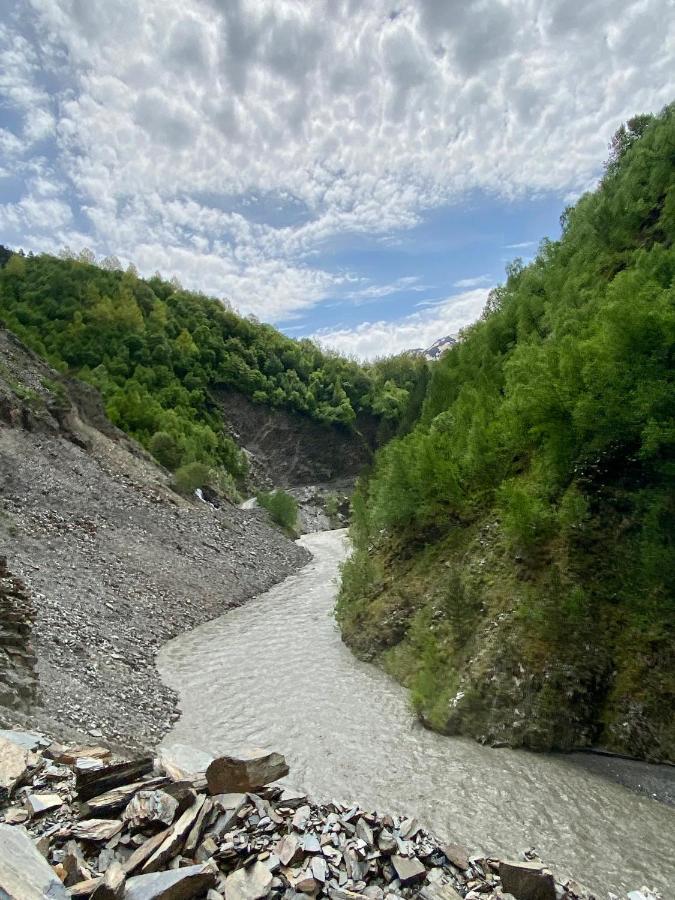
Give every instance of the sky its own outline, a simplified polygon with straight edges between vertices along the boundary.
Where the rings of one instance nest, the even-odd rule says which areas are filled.
[[[490,288],[504,280],[504,266],[516,257],[532,258],[542,237],[557,238],[561,211],[600,178],[609,140],[621,122],[637,112],[656,112],[674,99],[675,0],[189,0],[0,0],[0,243],[37,252],[90,248],[99,256],[113,254],[148,275],[176,276],[185,287],[228,299],[238,310],[274,324],[292,337],[308,337],[365,359],[429,344],[478,318]]]

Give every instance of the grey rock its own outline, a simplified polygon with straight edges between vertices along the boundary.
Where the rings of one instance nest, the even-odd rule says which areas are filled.
[[[93,892],[92,896],[92,900],[120,900],[124,893],[126,875],[122,866],[117,860],[113,860],[107,869],[102,881]]]
[[[369,863],[361,858],[354,848],[347,846],[344,852],[344,859],[348,876],[354,881],[359,881],[366,877],[369,867]]]
[[[37,793],[28,795],[25,800],[25,804],[32,816],[40,815],[50,810],[60,807],[63,803],[62,797],[56,793]]]
[[[429,878],[427,882],[420,889],[419,895],[422,900],[462,900],[462,896],[457,891],[449,882],[445,881],[441,878]]]
[[[419,860],[414,857],[410,858],[394,855],[392,858],[392,863],[398,878],[404,885],[421,879],[426,876],[426,868]]]
[[[218,845],[212,837],[207,837],[198,848],[195,854],[195,859],[200,862],[204,862],[212,857],[218,851]]]
[[[288,866],[299,861],[302,857],[302,849],[299,837],[295,833],[291,833],[281,838],[275,847],[275,853],[283,866]]]
[[[70,886],[78,882],[82,879],[82,868],[85,864],[85,862],[81,847],[76,841],[70,840],[65,844],[62,865],[66,875],[64,882],[66,886]],[[43,854],[46,858],[49,848]],[[38,845],[38,850],[43,851]]]
[[[286,788],[283,792],[278,802],[280,807],[295,808],[306,803],[307,798],[306,793],[289,788]]]
[[[300,831],[304,831],[307,826],[311,812],[309,805],[303,805],[296,810],[292,820],[293,827]]]
[[[397,842],[392,832],[385,828],[383,828],[377,838],[377,846],[381,853],[387,855],[393,853],[397,847]]]
[[[93,841],[108,841],[122,830],[123,826],[122,822],[112,819],[88,819],[80,822],[76,823],[71,826],[71,834],[79,839]]]
[[[415,818],[408,818],[402,822],[399,831],[400,837],[404,840],[410,840],[414,838],[417,833],[421,830],[421,825]]]
[[[234,752],[214,759],[207,768],[206,775],[209,791],[212,794],[237,791],[248,792],[281,778],[290,772],[283,756],[278,753],[257,748],[241,748]]]
[[[374,842],[373,830],[363,817],[357,821],[356,828],[356,835],[361,839],[369,846],[373,846]]]
[[[327,881],[328,869],[327,864],[324,858],[317,856],[312,859],[310,865],[312,874],[315,880],[323,884]]]
[[[21,824],[27,821],[29,815],[26,810],[14,807],[3,811],[4,823],[14,825]]]
[[[523,862],[517,861],[501,861],[499,865],[499,873],[504,891],[508,892],[519,900],[556,900],[555,882],[551,873],[545,870],[541,863],[534,861]]]
[[[365,895],[340,887],[328,886],[328,894],[331,900],[361,900]]]
[[[185,811],[168,831],[164,841],[143,866],[143,872],[147,873],[157,871],[177,853],[191,830],[198,816],[202,806],[206,798],[201,794],[189,809]]]
[[[304,894],[314,894],[317,890],[318,885],[310,870],[304,870],[294,881],[294,889]]]
[[[186,744],[176,742],[172,744],[162,746],[159,750],[159,763],[174,781],[187,779],[197,774],[206,772],[214,757],[206,751],[194,747]]]
[[[13,740],[0,736],[0,800],[11,796],[16,787],[27,777],[30,755],[30,750]]]
[[[68,900],[69,896],[68,892],[52,868],[42,856],[23,827],[18,826],[0,825],[0,895],[7,900]]]
[[[467,849],[461,845],[453,843],[441,844],[440,848],[448,860],[459,869],[463,871],[469,868],[469,853]]]
[[[238,814],[246,803],[247,795],[244,793],[226,793],[214,795],[211,799],[213,805],[213,809],[217,812],[215,822],[208,828],[207,833],[212,835],[217,838],[220,838],[234,827],[237,821]]]
[[[0,729],[0,740],[5,740],[15,744],[23,749],[31,751],[35,750],[43,744],[45,740],[44,736],[41,732],[21,731],[17,731],[9,729]]]
[[[302,848],[305,853],[310,854],[317,854],[321,852],[321,846],[318,838],[313,834],[309,833],[304,836],[302,843]]]
[[[189,900],[193,897],[203,894],[215,885],[217,871],[211,862],[202,865],[190,866],[174,870],[135,876],[127,880],[124,895],[124,900]]]
[[[100,770],[105,766],[101,759],[89,757],[79,757],[76,761],[74,767],[75,772],[79,774],[96,770]]]
[[[363,891],[363,894],[371,900],[383,900],[384,896],[384,890],[377,884],[367,886]]]
[[[153,791],[140,791],[134,795],[125,808],[122,818],[134,830],[143,828],[149,825],[160,823],[167,826],[172,823],[178,808],[178,801],[161,790]]]
[[[230,874],[225,880],[225,900],[263,900],[270,893],[273,877],[269,869],[263,863],[257,862],[247,868],[241,868]]]

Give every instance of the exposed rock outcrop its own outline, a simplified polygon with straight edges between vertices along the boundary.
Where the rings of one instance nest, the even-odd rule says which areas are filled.
[[[336,425],[322,425],[298,413],[256,404],[238,392],[222,391],[218,397],[225,418],[237,443],[246,451],[254,484],[263,487],[285,487],[325,482],[347,476],[356,476],[371,459],[375,437],[372,433],[373,423],[363,421],[358,429],[353,431]]]
[[[38,680],[35,669],[36,659],[31,641],[31,631],[35,613],[32,602],[21,580],[12,576],[7,567],[6,558],[0,555],[0,705],[27,713],[36,701]]]

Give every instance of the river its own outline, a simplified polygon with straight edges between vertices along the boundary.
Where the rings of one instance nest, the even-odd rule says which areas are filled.
[[[572,757],[484,747],[468,739],[444,737],[423,729],[410,711],[405,691],[377,667],[358,661],[343,644],[332,616],[338,568],[348,549],[344,531],[307,535],[300,540],[313,554],[312,562],[265,594],[166,644],[157,660],[163,680],[179,694],[181,717],[164,743],[184,742],[215,753],[243,744],[266,746],[284,752],[292,772],[285,782],[306,791],[314,799],[353,800],[366,808],[413,815],[443,838],[504,857],[533,846],[559,875],[570,875],[605,898],[608,890],[620,895],[646,884],[671,899],[675,876],[675,810],[578,765]]]

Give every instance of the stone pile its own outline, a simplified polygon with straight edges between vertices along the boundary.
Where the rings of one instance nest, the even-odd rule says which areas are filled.
[[[559,884],[539,860],[507,861],[469,854],[463,847],[437,841],[415,819],[379,814],[334,801],[322,804],[310,803],[302,793],[271,783],[289,773],[281,754],[251,749],[216,758],[177,744],[154,757],[116,760],[106,748],[97,746],[66,747],[35,733],[0,731],[0,842],[0,896],[21,900],[84,898],[95,900],[266,900],[325,897],[336,900],[391,900],[417,897],[428,900],[485,900],[514,897],[518,900],[574,900],[585,895],[572,883]]]

